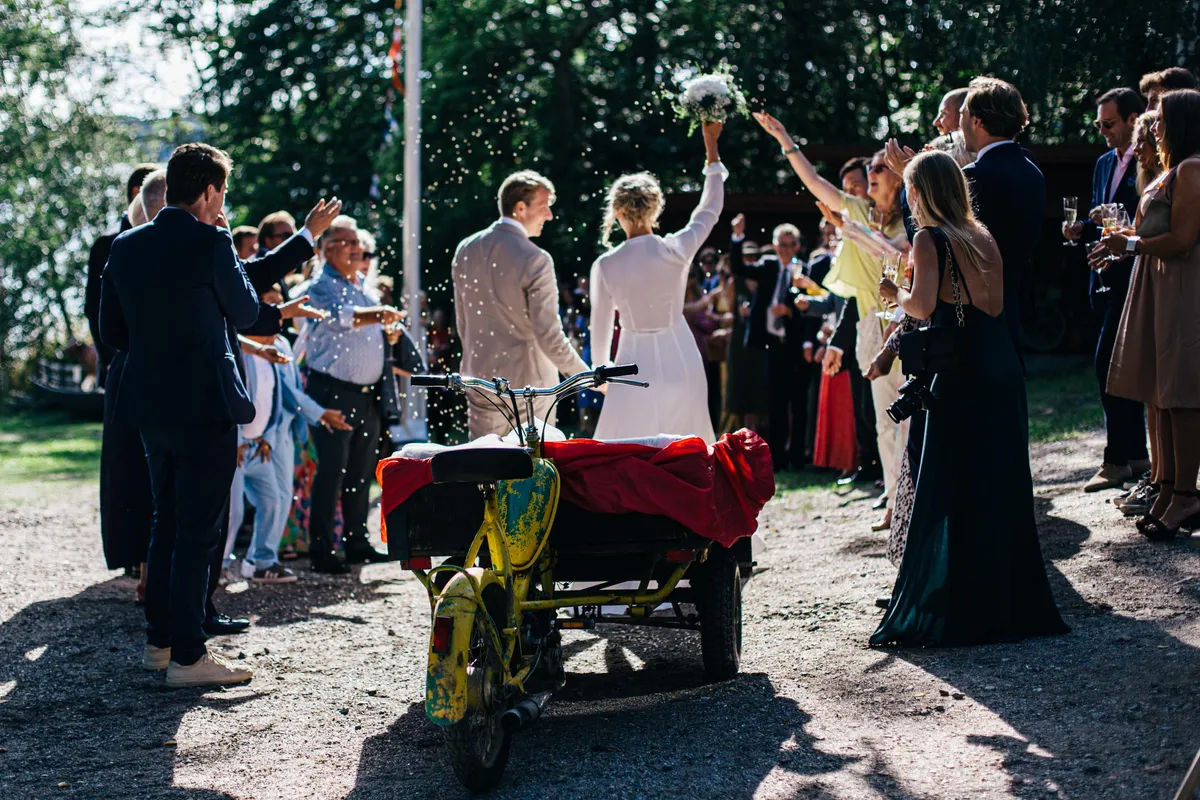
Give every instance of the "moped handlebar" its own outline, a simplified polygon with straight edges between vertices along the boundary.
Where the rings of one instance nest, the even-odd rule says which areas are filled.
[[[613,378],[637,375],[639,370],[637,364],[630,364],[626,365],[616,365],[609,367],[602,366],[595,369],[595,373],[598,380],[602,381]]]
[[[556,386],[547,388],[529,387],[519,388],[510,386],[507,380],[498,377],[492,380],[487,380],[453,373],[448,375],[412,375],[411,386],[418,387],[454,389],[461,392],[471,388],[481,389],[497,395],[505,396],[511,393],[518,396],[557,396],[576,391],[589,385],[598,386],[610,381],[635,386],[649,386],[643,382],[620,380],[623,376],[638,375],[638,365],[602,366],[590,371],[577,374],[565,380]]]

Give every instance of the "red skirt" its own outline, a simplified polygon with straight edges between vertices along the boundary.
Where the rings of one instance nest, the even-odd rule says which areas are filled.
[[[831,468],[846,472],[855,470],[858,466],[858,448],[855,425],[855,419],[849,372],[844,370],[834,376],[822,375],[814,447],[813,462],[815,466]]]

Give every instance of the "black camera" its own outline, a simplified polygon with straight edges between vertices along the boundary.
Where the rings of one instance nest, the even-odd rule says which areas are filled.
[[[935,398],[931,391],[929,378],[923,375],[916,375],[911,377],[899,387],[899,397],[887,408],[887,414],[898,425],[921,409],[929,409],[935,404]]]

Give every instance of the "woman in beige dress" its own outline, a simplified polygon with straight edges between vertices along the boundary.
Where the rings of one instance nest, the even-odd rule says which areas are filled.
[[[1197,490],[1197,474],[1200,470],[1200,246],[1200,109],[1200,91],[1180,90],[1163,94],[1159,119],[1152,127],[1167,172],[1147,188],[1140,207],[1136,235],[1114,233],[1102,239],[1102,248],[1114,254],[1136,253],[1140,261],[1127,299],[1123,322],[1115,347],[1108,382],[1108,392],[1145,403],[1153,418],[1161,492],[1148,514],[1138,521],[1138,529],[1151,540],[1171,540],[1181,529],[1192,530],[1200,526],[1200,494]]]

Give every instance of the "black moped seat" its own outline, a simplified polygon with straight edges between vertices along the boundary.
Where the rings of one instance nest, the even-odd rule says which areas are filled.
[[[431,460],[432,477],[435,483],[490,483],[503,480],[519,480],[531,477],[533,468],[530,454],[522,449],[507,447],[466,447],[459,449],[448,449],[434,455]]]

